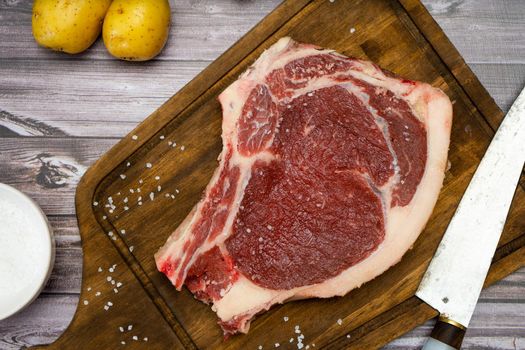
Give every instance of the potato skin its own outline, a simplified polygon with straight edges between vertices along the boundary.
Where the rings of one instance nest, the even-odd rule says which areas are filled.
[[[107,49],[114,56],[123,60],[138,61],[146,61],[158,55],[163,48],[168,38],[171,15],[170,6],[168,0],[114,0],[109,9],[104,20],[103,31],[103,39]]]
[[[38,44],[56,51],[61,51],[72,54],[80,53],[90,47],[100,34],[105,14],[111,3],[111,0],[35,0],[33,4],[32,27],[34,37]]]

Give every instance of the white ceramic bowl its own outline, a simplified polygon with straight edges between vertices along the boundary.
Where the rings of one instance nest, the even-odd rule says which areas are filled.
[[[49,278],[53,267],[55,255],[55,244],[52,231],[45,215],[36,203],[21,192],[7,185],[0,183],[0,321],[16,313],[28,305],[39,295]]]

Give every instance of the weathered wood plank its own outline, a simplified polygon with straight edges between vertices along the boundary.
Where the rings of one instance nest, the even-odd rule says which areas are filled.
[[[525,11],[525,1],[518,0],[423,0],[423,2],[468,63],[525,63],[525,39],[525,21],[523,20]]]
[[[470,66],[488,91],[503,111],[508,111],[508,110],[520,92],[525,86],[525,64],[470,64]]]
[[[79,299],[78,295],[49,295],[43,294],[35,302],[19,313],[6,320],[0,322],[0,349],[19,349],[24,346],[49,343],[57,339],[71,321]]]
[[[115,143],[116,139],[86,139],[42,138],[0,138],[0,182],[11,185],[27,194],[39,204],[47,215],[75,215],[74,194],[77,183],[87,168]]]
[[[114,61],[83,61],[1,60],[0,65],[0,130],[7,129],[12,133],[29,136],[72,136],[123,137],[141,121],[155,110],[210,63],[203,61],[181,61],[169,63],[154,61],[137,64],[130,64]],[[34,125],[36,120],[41,125]]]

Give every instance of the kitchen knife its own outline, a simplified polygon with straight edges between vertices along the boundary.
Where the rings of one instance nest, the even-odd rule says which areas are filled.
[[[463,196],[455,213],[421,282],[416,294],[422,300],[440,312],[440,316],[423,350],[447,350],[460,349],[465,331],[468,326],[497,246],[525,160],[525,88],[514,103],[498,129]]]

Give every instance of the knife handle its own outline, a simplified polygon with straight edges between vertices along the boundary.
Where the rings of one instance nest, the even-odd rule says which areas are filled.
[[[440,316],[434,327],[430,337],[422,349],[423,350],[458,350],[460,349],[465,334],[466,328],[460,324],[443,316]]]

